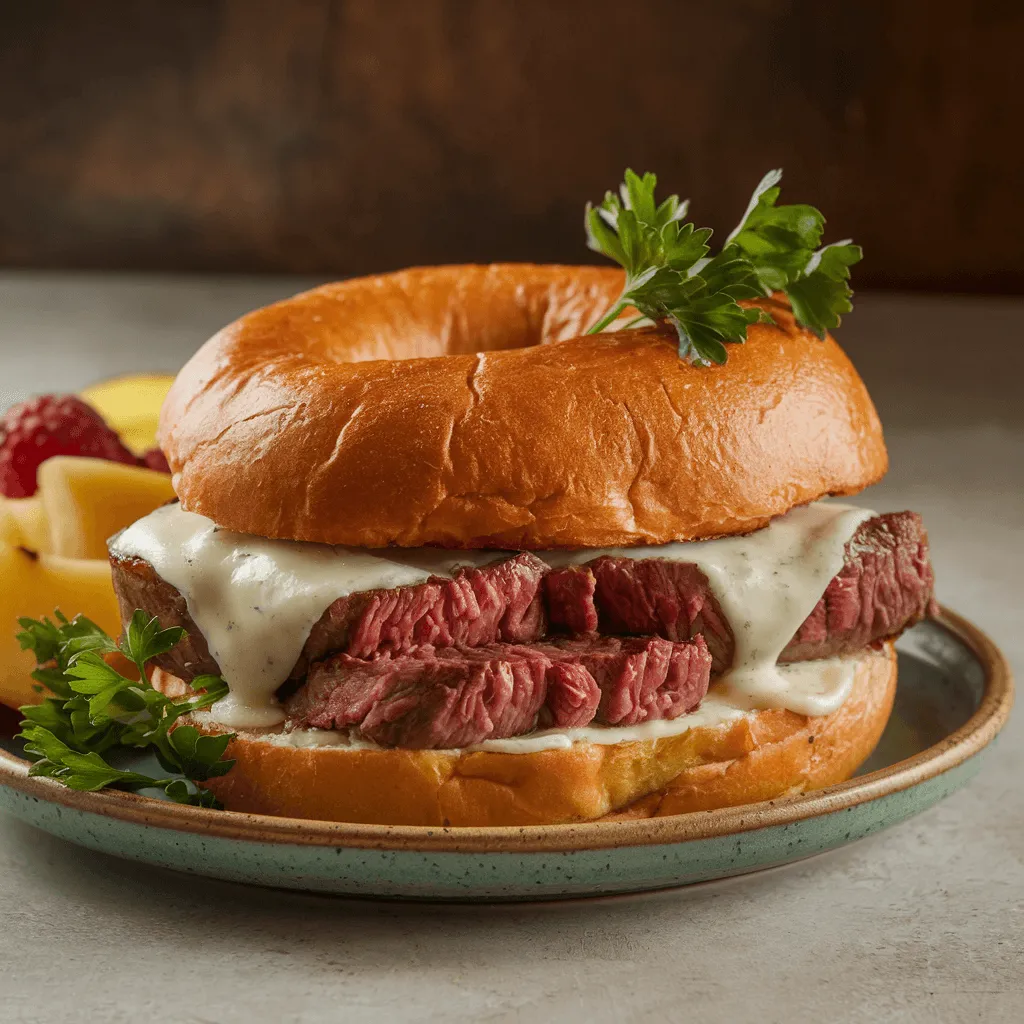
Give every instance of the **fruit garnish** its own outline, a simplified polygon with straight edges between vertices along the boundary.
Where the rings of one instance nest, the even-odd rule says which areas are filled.
[[[113,635],[117,635],[121,627],[120,609],[112,587],[110,567],[107,560],[71,558],[35,552],[25,547],[0,544],[0,702],[11,707],[42,701],[43,695],[34,690],[31,673],[36,666],[30,653],[20,649],[12,627],[22,615],[40,618],[56,606],[72,606],[85,612],[91,620]]]
[[[0,421],[0,494],[10,498],[30,497],[37,492],[37,469],[46,460],[59,455],[83,456],[132,465],[137,464],[137,458],[95,410],[74,395],[44,395],[26,401],[10,408]]]
[[[48,550],[55,554],[75,558],[108,560],[107,542],[114,534],[175,498],[170,476],[139,466],[128,466],[101,460],[76,457],[59,457],[49,460],[38,470],[38,490],[48,526]],[[0,507],[8,505],[10,501],[3,501]]]
[[[175,378],[171,375],[150,373],[123,376],[96,383],[82,390],[80,396],[100,413],[111,427],[116,430],[125,445],[139,456],[154,447],[160,408]]]
[[[21,616],[40,617],[59,605],[72,605],[113,635],[120,631],[120,615],[112,584],[106,542],[113,534],[174,498],[170,477],[137,466],[79,457],[56,457],[40,466],[36,496],[14,500],[0,497],[0,703],[14,707],[43,699],[32,690],[32,658],[19,648],[7,626]]]

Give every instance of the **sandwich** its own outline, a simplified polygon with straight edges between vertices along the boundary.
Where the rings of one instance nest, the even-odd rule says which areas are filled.
[[[221,744],[233,766],[202,783],[228,810],[326,820],[432,826],[532,825],[684,813],[799,794],[847,780],[871,753],[888,721],[898,676],[894,640],[933,609],[933,578],[924,526],[913,511],[877,513],[845,500],[883,477],[888,462],[879,419],[862,380],[829,332],[849,307],[848,268],[861,254],[851,242],[819,247],[823,221],[813,207],[777,205],[778,176],[762,180],[741,223],[716,256],[675,196],[656,204],[653,177],[628,174],[620,194],[587,211],[589,243],[622,267],[512,265],[427,267],[330,284],[249,314],[212,337],[180,373],[162,409],[159,436],[178,498],[112,538],[109,558],[126,631],[140,614],[181,639],[153,657],[152,685],[169,699],[194,701],[174,725]]]

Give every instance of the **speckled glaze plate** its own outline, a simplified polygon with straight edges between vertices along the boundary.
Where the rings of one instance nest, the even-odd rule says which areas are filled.
[[[739,807],[645,820],[514,828],[461,828],[394,827],[320,822],[204,810],[119,792],[74,793],[49,780],[28,777],[28,763],[11,751],[0,750],[0,808],[33,825],[84,847],[150,864],[240,882],[354,896],[445,901],[524,901],[632,893],[704,882],[779,866],[847,844],[918,814],[964,784],[978,771],[981,755],[1007,719],[1013,699],[1009,668],[997,648],[979,629],[945,609],[938,619],[913,628],[900,642],[899,680],[894,712],[878,748],[856,778],[838,786],[802,796]]]

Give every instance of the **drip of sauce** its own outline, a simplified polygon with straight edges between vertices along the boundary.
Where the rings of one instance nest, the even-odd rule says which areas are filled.
[[[735,637],[733,665],[722,680],[734,699],[748,708],[784,708],[805,715],[825,715],[839,708],[847,693],[824,681],[814,687],[806,673],[815,673],[816,668],[787,670],[777,665],[779,655],[814,608],[830,581],[843,567],[845,546],[861,523],[875,515],[870,511],[834,502],[818,502],[792,510],[760,530],[744,535],[651,547],[539,553],[553,567],[582,563],[604,555],[632,559],[655,558],[695,564],[705,575]]]
[[[270,540],[222,530],[209,520],[170,504],[142,519],[114,539],[110,550],[117,556],[143,558],[184,596],[190,614],[202,631],[229,687],[229,696],[214,706],[213,718],[230,728],[272,728],[285,718],[273,695],[298,659],[311,628],[334,599],[361,591],[417,584],[434,575],[450,578],[460,565],[484,565],[502,554],[495,551],[448,551],[440,549],[359,549]],[[838,503],[821,502],[793,510],[755,533],[706,541],[617,549],[537,552],[551,566],[580,564],[605,554],[632,559],[656,558],[694,563],[701,569],[732,628],[736,642],[733,666],[698,711],[674,722],[639,725],[654,736],[659,728],[690,728],[701,714],[742,714],[753,709],[778,707],[809,715],[829,714],[843,704],[852,683],[852,670],[823,661],[778,667],[778,655],[813,609],[832,577],[843,567],[844,548],[859,524],[874,513]],[[539,733],[521,739],[485,741],[481,749],[535,749],[522,744],[572,742],[564,731],[557,740]],[[590,742],[619,742],[633,737],[630,729],[591,728],[572,731]]]

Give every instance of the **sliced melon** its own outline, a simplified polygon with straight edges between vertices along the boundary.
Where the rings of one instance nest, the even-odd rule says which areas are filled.
[[[21,650],[16,638],[18,617],[40,618],[45,615],[52,617],[55,608],[60,608],[69,618],[78,613],[83,613],[115,637],[120,631],[120,618],[107,561],[70,559],[54,555],[34,555],[18,547],[0,545],[0,689],[0,702],[12,707],[42,701],[44,694],[35,693],[30,673],[36,667],[33,654]]]
[[[120,434],[124,444],[138,455],[155,446],[155,436],[160,408],[174,379],[173,375],[149,374],[119,377],[93,385],[81,392],[81,397],[101,413],[112,428]]]
[[[49,527],[40,494],[31,497],[15,499],[0,496],[0,543],[18,547],[24,547],[35,552],[48,552],[51,548]]]
[[[39,491],[49,528],[51,553],[68,558],[107,559],[107,540],[115,533],[174,498],[169,475],[147,469],[91,458],[61,456],[47,460],[39,468]]]

